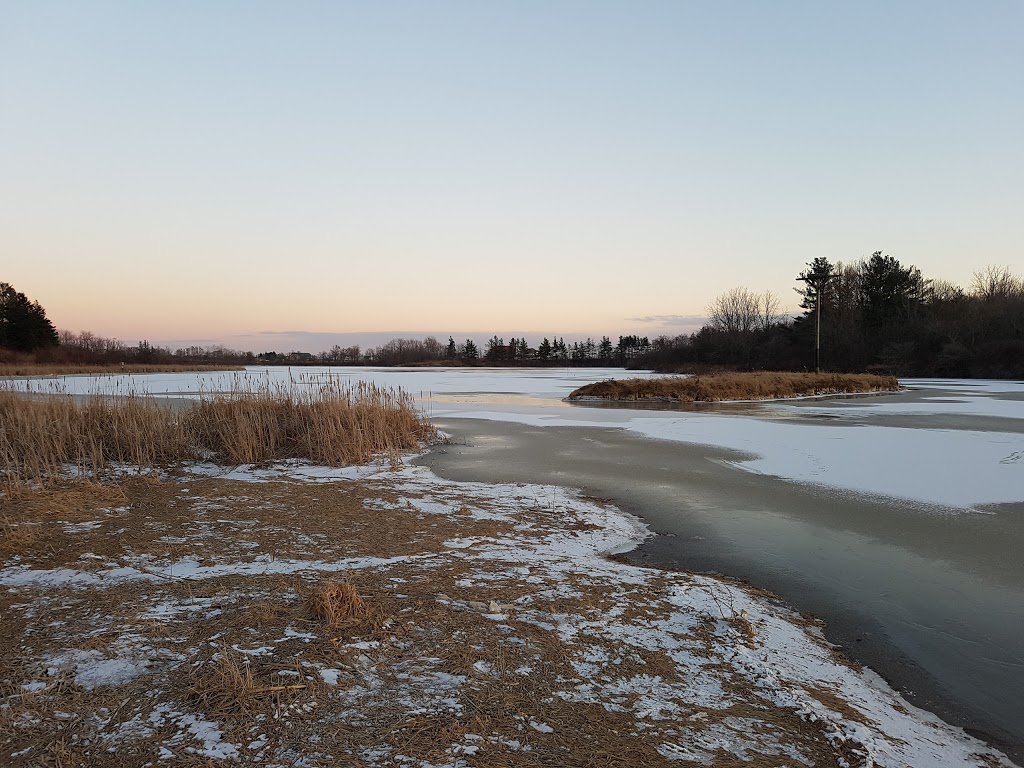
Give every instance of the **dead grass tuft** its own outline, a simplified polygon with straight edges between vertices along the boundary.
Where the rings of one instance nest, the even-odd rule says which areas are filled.
[[[193,671],[191,684],[188,690],[189,698],[205,712],[216,717],[225,718],[256,710],[260,706],[259,693],[261,686],[257,683],[248,660],[243,654],[226,648],[212,660]]]
[[[0,520],[0,561],[6,560],[10,556],[22,553],[32,548],[39,543],[40,537],[38,525],[30,522],[15,522],[5,515]]]
[[[277,626],[281,624],[286,612],[282,606],[270,601],[259,601],[247,606],[243,616],[243,621],[246,626],[261,628],[271,626]]]
[[[590,398],[623,401],[701,402],[762,400],[827,395],[888,392],[900,391],[900,386],[896,377],[867,374],[827,374],[776,372],[758,372],[754,373],[724,373],[700,376],[641,379],[609,380],[586,385],[573,391],[566,399],[575,400]]]
[[[340,581],[333,581],[322,585],[307,595],[306,604],[313,616],[333,628],[358,624],[366,620],[369,614],[367,607],[355,587],[348,582]]]

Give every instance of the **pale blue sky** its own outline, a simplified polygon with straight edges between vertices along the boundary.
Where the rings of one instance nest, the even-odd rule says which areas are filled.
[[[102,3],[0,2],[0,278],[42,302],[57,325],[127,338],[233,340],[263,332],[524,332],[549,335],[656,334],[669,326],[644,318],[699,315],[713,296],[736,285],[772,290],[792,306],[795,274],[815,255],[850,261],[880,249],[932,276],[967,284],[974,270],[996,263],[1024,273],[1024,2],[335,3]]]

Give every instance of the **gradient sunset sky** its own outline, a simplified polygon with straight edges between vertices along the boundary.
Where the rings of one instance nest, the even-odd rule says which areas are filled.
[[[796,274],[816,255],[849,262],[881,250],[933,277],[968,285],[973,271],[994,263],[1024,273],[1024,2],[479,2],[0,2],[0,278],[41,302],[58,327],[132,340],[319,351],[334,342],[429,334],[575,336],[691,331],[712,297],[734,286],[773,291],[792,309]]]

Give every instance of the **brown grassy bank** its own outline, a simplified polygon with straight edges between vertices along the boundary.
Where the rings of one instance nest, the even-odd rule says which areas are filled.
[[[243,366],[221,365],[187,364],[108,364],[41,363],[29,362],[0,362],[0,377],[48,376],[71,375],[105,375],[187,372],[204,371],[236,371],[244,370]]]
[[[601,506],[551,489],[538,497],[525,488],[429,481],[409,470],[335,482],[249,482],[185,474],[174,481],[134,476],[116,484],[76,483],[18,494],[0,513],[0,666],[0,763],[11,768],[264,765],[363,766],[447,765],[480,768],[618,768],[711,765],[727,768],[868,765],[874,753],[888,757],[881,765],[924,765],[918,754],[941,755],[946,766],[1010,767],[981,744],[960,748],[936,721],[910,731],[905,701],[853,682],[858,675],[820,635],[820,628],[759,593],[703,576],[620,566],[598,556],[608,520]],[[776,661],[779,621],[809,629],[802,651],[822,673],[812,681]]]
[[[826,395],[898,391],[900,387],[896,377],[867,374],[827,374],[772,372],[724,373],[701,376],[616,380],[598,382],[581,387],[570,393],[568,399],[597,398],[620,401],[645,400],[679,402],[708,402],[738,400],[761,400]]]
[[[383,455],[396,462],[400,452],[410,450],[435,436],[435,430],[418,412],[409,395],[364,384],[351,386],[329,383],[305,392],[264,386],[253,392],[240,391],[211,395],[175,408],[143,395],[93,396],[82,399],[60,396],[28,398],[10,391],[0,391],[0,475],[9,487],[27,482],[44,483],[62,475],[70,465],[86,476],[96,477],[114,462],[147,468],[200,460],[229,464],[245,464],[287,459],[305,459],[332,466],[365,463]]]

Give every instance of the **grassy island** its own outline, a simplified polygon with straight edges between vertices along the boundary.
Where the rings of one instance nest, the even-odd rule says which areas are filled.
[[[705,402],[761,400],[844,394],[891,392],[899,391],[900,387],[896,377],[867,374],[852,374],[772,372],[754,372],[750,373],[724,373],[686,377],[682,376],[644,379],[607,380],[583,386],[570,393],[567,400],[599,399],[617,401],[685,402]]]

